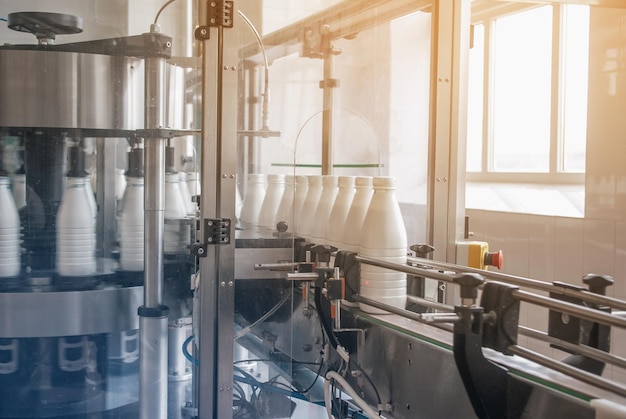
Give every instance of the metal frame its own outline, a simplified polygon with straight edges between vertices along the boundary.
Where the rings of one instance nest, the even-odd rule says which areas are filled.
[[[429,189],[429,241],[436,249],[433,254],[434,259],[443,261],[454,262],[456,257],[456,242],[463,239],[465,203],[465,158],[467,103],[467,73],[469,53],[471,5],[470,0],[448,0],[434,3],[433,8],[433,44],[431,107]]]
[[[208,2],[202,2],[199,9],[200,25],[208,30],[208,37],[202,40],[202,91],[203,103],[202,116],[201,219],[235,219],[236,159],[237,127],[236,128],[238,64],[236,31],[221,27],[208,27]],[[225,244],[207,246],[207,256],[200,259],[199,307],[196,313],[200,335],[197,339],[201,361],[196,370],[197,376],[194,399],[199,418],[232,418],[232,389],[233,375],[232,371],[234,326],[234,255],[235,241]],[[201,223],[201,237],[204,233],[205,223]],[[230,223],[231,232],[234,232],[234,223]]]

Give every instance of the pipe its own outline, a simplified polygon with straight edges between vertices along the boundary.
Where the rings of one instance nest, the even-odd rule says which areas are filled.
[[[140,321],[140,365],[139,378],[140,384],[139,403],[141,419],[165,419],[167,415],[167,361],[168,355],[167,308],[163,306],[163,253],[165,190],[165,138],[146,138],[144,151],[145,161],[145,185],[144,208],[145,215],[144,240],[145,251],[144,294],[144,305],[139,309]],[[165,119],[165,59],[158,57],[145,58],[145,127],[148,131],[163,128]],[[152,30],[157,30],[155,25]]]

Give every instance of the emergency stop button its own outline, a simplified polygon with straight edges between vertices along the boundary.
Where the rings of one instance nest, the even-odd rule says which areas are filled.
[[[502,250],[498,250],[497,252],[489,252],[485,253],[484,258],[484,264],[488,266],[493,266],[499,269],[501,269],[503,265],[503,254]]]

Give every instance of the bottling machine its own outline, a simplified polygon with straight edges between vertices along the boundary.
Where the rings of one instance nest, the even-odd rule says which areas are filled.
[[[610,353],[611,331],[626,326],[624,301],[607,296],[612,277],[590,273],[579,287],[486,271],[485,266],[500,264],[499,255],[480,245],[475,268],[451,263],[454,245],[464,229],[455,193],[457,168],[447,166],[446,176],[430,194],[441,196],[444,182],[448,210],[430,203],[431,245],[415,244],[401,264],[298,235],[298,211],[267,228],[237,219],[238,189],[247,190],[247,174],[259,174],[262,141],[284,135],[269,117],[269,65],[295,53],[322,64],[317,163],[307,165],[296,155],[288,166],[295,176],[308,169],[330,176],[337,168],[335,127],[343,122],[335,110],[337,39],[351,40],[366,30],[418,11],[432,15],[434,68],[439,75],[430,94],[434,138],[463,136],[463,65],[469,38],[470,1],[345,0],[262,37],[237,1],[193,1],[195,58],[172,56],[173,39],[154,22],[143,34],[56,44],[55,37],[83,32],[81,17],[51,11],[10,13],[7,27],[34,35],[36,43],[0,46],[0,219],[0,244],[5,255],[0,261],[0,418],[221,418],[337,417],[436,418],[440,417],[527,418],[553,417],[612,418],[624,413],[626,386],[602,377],[605,364],[626,367],[626,361]],[[361,273],[372,268],[407,275],[407,302],[400,307],[363,295],[360,286]],[[188,190],[177,172],[186,170],[185,158],[178,159],[174,139],[195,137],[202,185]],[[520,305],[547,307],[549,315],[546,333],[521,325]],[[562,360],[549,358],[518,344],[518,335],[540,340],[559,350]],[[344,166],[354,174],[385,175],[379,149],[374,163],[358,161]],[[431,149],[433,165],[463,160],[458,143],[448,143],[445,151]],[[116,176],[122,159],[126,186],[123,197],[116,198]],[[176,118],[182,111],[196,121],[192,130]]]

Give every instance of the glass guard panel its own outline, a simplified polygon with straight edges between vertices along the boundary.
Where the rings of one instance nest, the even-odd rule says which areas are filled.
[[[345,295],[333,293],[333,279],[346,274],[342,256],[359,251],[359,227],[352,228],[353,236],[349,243],[342,232],[350,224],[349,213],[364,222],[366,206],[361,204],[358,218],[353,203],[360,188],[371,195],[374,178],[395,184],[396,232],[405,239],[398,249],[405,258],[409,245],[427,243],[426,223],[431,37],[431,15],[397,3],[373,7],[350,23],[343,22],[345,7],[358,16],[364,11],[347,2],[327,2],[314,12],[265,1],[263,9],[263,48],[253,39],[240,50],[243,69],[239,86],[239,189],[243,196],[239,222],[236,267],[259,262],[255,276],[247,277],[237,274],[236,305],[236,341],[243,351],[236,354],[235,381],[243,385],[238,412],[259,407],[259,398],[268,400],[273,407],[257,412],[268,417],[291,413],[291,417],[325,417],[326,411],[300,401],[322,403],[325,371],[339,368],[343,362],[336,352],[338,333],[355,345],[355,330],[342,330],[341,319],[330,315],[341,311],[341,304],[357,306],[350,296],[359,290],[358,278],[345,281]],[[436,281],[422,280],[419,284],[411,281],[409,289],[418,296],[438,299]],[[288,239],[290,248],[260,249],[261,237],[265,247]],[[343,36],[318,32],[319,19]],[[299,16],[281,26],[274,23],[282,16]],[[405,276],[401,274],[403,295],[407,289]],[[250,375],[257,377],[250,390]]]

